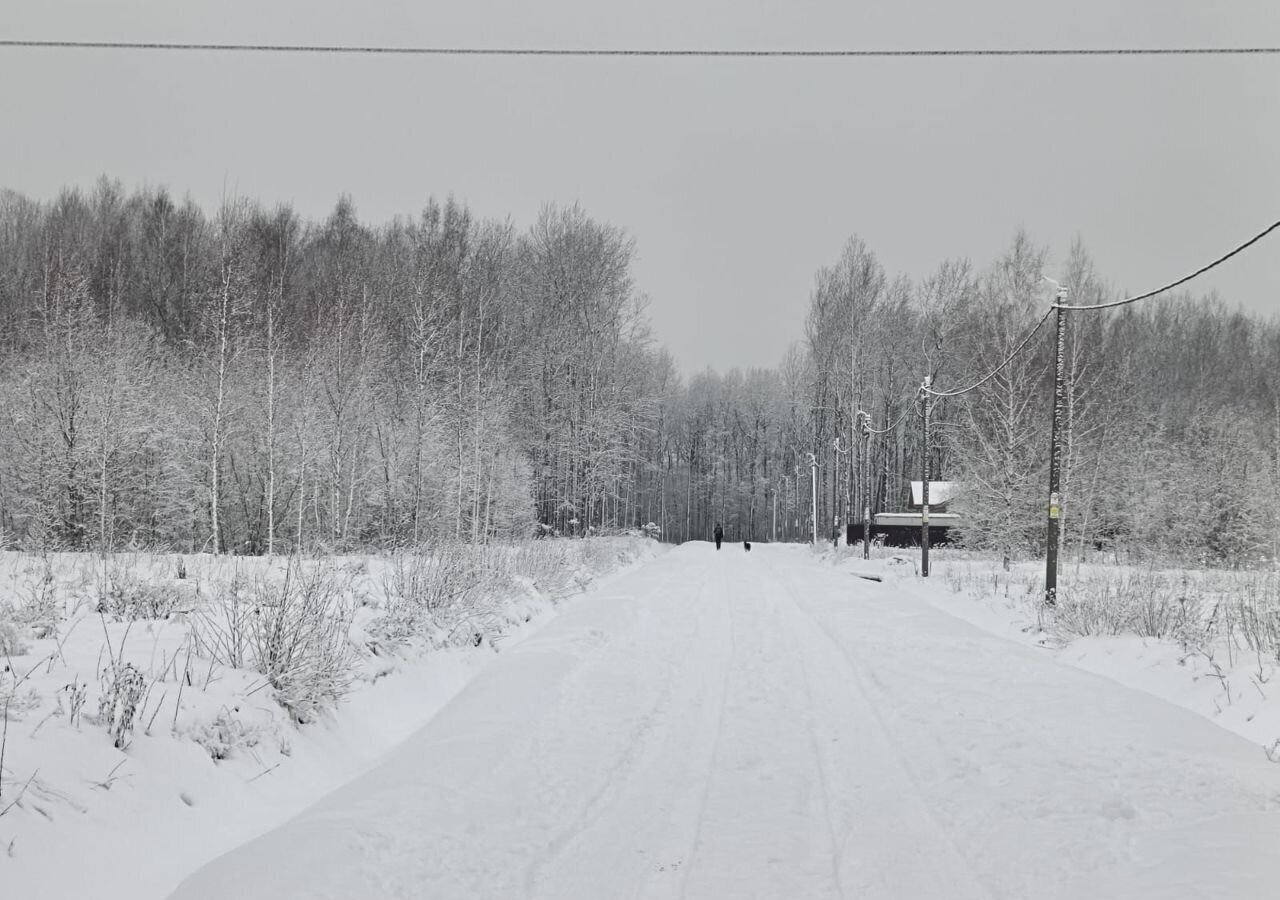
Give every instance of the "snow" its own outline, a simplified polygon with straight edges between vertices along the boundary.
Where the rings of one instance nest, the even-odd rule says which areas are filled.
[[[943,507],[959,493],[961,487],[958,483],[949,481],[930,481],[929,486],[931,506]],[[923,481],[910,481],[911,505],[918,507],[923,504]]]
[[[55,638],[25,639],[25,653],[0,661],[0,701],[16,676],[30,675],[14,696],[31,699],[32,709],[11,707],[4,749],[0,831],[0,896],[34,899],[80,897],[128,900],[163,897],[198,866],[278,825],[362,772],[424,725],[475,676],[555,615],[554,600],[529,583],[523,596],[498,598],[508,622],[528,622],[481,645],[360,658],[356,688],[335,711],[300,728],[290,720],[257,674],[192,659],[192,684],[182,684],[189,615],[130,624],[94,614],[96,558],[77,554],[52,555],[48,560],[20,553],[0,553],[0,603],[30,604],[39,585],[46,585],[66,617]],[[97,712],[98,676],[114,654],[133,663],[146,677],[149,704],[125,749],[117,749],[104,727],[89,720]],[[121,559],[142,582],[195,599],[219,584],[268,568],[262,560],[186,556],[187,578],[175,578],[176,556]],[[609,583],[600,573],[630,557],[647,558],[659,550],[653,540],[601,538],[589,554],[593,565],[562,573],[569,592],[590,581]],[[353,592],[376,595],[389,576],[387,559],[331,559],[327,564],[356,573]],[[69,684],[88,686],[82,717],[71,722]],[[363,637],[374,608],[359,608],[352,638]],[[537,547],[555,558],[551,541]]]
[[[899,578],[898,589],[989,631],[1020,643],[1040,647],[1053,654],[1057,661],[1104,676],[1111,681],[1146,692],[1198,714],[1262,747],[1280,762],[1280,663],[1274,654],[1248,650],[1248,639],[1222,624],[1220,615],[1217,628],[1197,628],[1192,640],[1157,639],[1130,634],[1075,636],[1052,633],[1035,605],[1043,578],[1043,563],[1021,564],[1010,573],[1000,573],[998,563],[950,559],[944,550],[930,585],[913,578]],[[1275,604],[1276,574],[1185,569],[1154,572],[1136,567],[1091,565],[1065,573],[1065,584],[1082,579],[1162,578],[1166,583],[1190,583],[1190,593],[1221,597],[1224,604],[1258,602],[1264,617],[1267,604]],[[975,580],[991,584],[997,579],[1014,590],[973,590]],[[880,571],[884,563],[869,563]],[[901,576],[905,567],[891,569]]]
[[[1219,898],[1272,896],[1280,877],[1280,771],[1255,744],[1186,709],[1080,669],[994,614],[985,620],[1004,637],[940,609],[946,602],[985,618],[961,593],[894,574],[880,584],[852,577],[846,565],[829,565],[806,548],[757,544],[750,554],[697,543],[683,546],[598,590],[498,656],[381,762],[284,824],[211,862],[183,882],[173,897],[502,897]],[[848,563],[888,573],[910,572],[910,563]]]

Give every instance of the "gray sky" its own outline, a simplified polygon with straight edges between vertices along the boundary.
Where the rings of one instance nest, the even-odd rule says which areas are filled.
[[[530,225],[543,202],[581,202],[590,215],[625,227],[638,241],[638,286],[650,296],[654,329],[685,370],[774,364],[801,331],[814,271],[835,259],[848,236],[861,235],[890,272],[922,277],[947,257],[968,257],[983,266],[1004,250],[1020,223],[1060,261],[1079,233],[1104,276],[1120,289],[1144,290],[1181,276],[1280,217],[1280,57],[749,61],[305,56],[0,49],[0,184],[42,198],[105,173],[132,185],[162,183],[211,207],[225,188],[268,203],[287,200],[306,216],[322,217],[345,191],[368,222],[418,212],[428,196],[454,194],[480,213]],[[43,0],[39,4],[3,0],[0,36],[18,38],[525,46],[882,48],[1280,45],[1280,4],[1272,0],[1045,0],[853,3],[658,0],[610,6],[597,0],[492,0],[462,3],[320,0]],[[1280,235],[1194,285],[1266,314],[1280,313]]]

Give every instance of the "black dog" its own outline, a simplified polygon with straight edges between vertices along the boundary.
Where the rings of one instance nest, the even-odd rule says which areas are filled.
[[[746,541],[744,541],[744,548],[747,552],[751,550],[751,546],[750,542]]]

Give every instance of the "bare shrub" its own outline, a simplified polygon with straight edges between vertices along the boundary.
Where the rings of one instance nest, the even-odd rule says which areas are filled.
[[[1280,661],[1280,577],[1273,573],[1260,574],[1256,573],[1238,577],[1225,608],[1227,627],[1234,633],[1239,633],[1248,648],[1260,656],[1264,656]]]
[[[440,544],[426,552],[406,552],[398,554],[393,558],[390,570],[383,580],[386,603],[383,616],[370,629],[377,637],[391,644],[400,644],[439,624],[481,587],[485,579],[480,549],[458,544]]]
[[[130,570],[117,570],[110,573],[105,590],[99,602],[98,611],[126,621],[167,619],[183,602],[183,595],[171,585],[140,578]]]
[[[394,645],[418,636],[428,636],[435,646],[494,643],[513,619],[505,610],[505,602],[531,588],[555,600],[580,588],[594,574],[614,568],[625,554],[615,542],[599,540],[547,540],[505,545],[438,544],[426,552],[406,552],[395,557],[383,583],[386,604],[383,615],[369,630],[378,639]]]
[[[9,605],[0,605],[0,657],[20,656],[28,652],[29,647],[24,640],[23,629],[16,620],[15,611]]]
[[[1185,578],[1180,579],[1152,571],[1139,572],[1123,570],[1074,580],[1058,590],[1056,606],[1047,611],[1051,627],[1063,635],[1072,636],[1133,634],[1145,637],[1175,639],[1186,645],[1199,644],[1205,639],[1206,607],[1199,589]]]
[[[339,701],[351,687],[354,661],[348,637],[352,615],[341,585],[318,565],[309,572],[291,560],[281,583],[262,577],[255,581],[253,595],[254,611],[249,620],[249,632],[255,669],[268,678],[280,702],[299,723],[311,721],[324,709]]]
[[[112,738],[114,746],[119,749],[127,747],[146,689],[146,680],[140,671],[131,663],[115,658],[100,674],[101,692],[99,698],[97,722],[105,727]]]
[[[19,591],[20,602],[13,614],[14,620],[27,626],[36,637],[41,638],[51,637],[55,634],[63,613],[63,603],[58,595],[57,584],[48,566],[40,577],[29,583],[25,591]],[[0,618],[5,617],[0,612]]]
[[[212,722],[201,722],[193,726],[188,732],[189,737],[204,749],[214,761],[220,761],[232,757],[239,748],[254,748],[260,741],[260,731],[257,727],[247,726],[226,707],[222,707]]]
[[[563,541],[542,541],[535,543],[528,543],[518,546],[512,554],[511,569],[513,573],[530,581],[535,588],[553,597],[558,597],[568,590],[573,574],[573,567],[570,562],[571,556],[582,543]]]
[[[246,668],[250,659],[250,618],[255,614],[252,601],[242,596],[244,585],[237,578],[228,586],[219,590],[192,612],[190,629],[195,654],[227,667],[241,669]]]
[[[414,553],[398,557],[392,570],[393,576],[392,593],[411,602],[416,606],[429,611],[439,610],[458,601],[479,586],[483,576],[477,548],[454,544],[442,544],[433,548],[427,553]]]
[[[21,721],[25,714],[41,706],[42,699],[36,688],[30,687],[23,691],[22,686],[24,679],[15,672],[0,671],[0,718]]]
[[[346,599],[345,583],[323,566],[304,567],[299,561],[290,559],[283,578],[260,576],[250,583],[237,580],[193,611],[190,624],[195,653],[230,668],[252,669],[265,676],[281,703],[299,723],[311,721],[346,694],[353,680],[354,657],[348,640],[353,611]]]

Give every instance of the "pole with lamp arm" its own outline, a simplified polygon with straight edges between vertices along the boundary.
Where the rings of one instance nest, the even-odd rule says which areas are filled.
[[[864,451],[862,455],[862,486],[863,514],[862,518],[863,528],[863,559],[869,559],[870,537],[871,533],[870,466],[871,431],[868,413],[859,409],[857,417],[859,426],[862,432],[864,443]]]
[[[772,495],[772,520],[771,543],[777,543],[777,519],[778,497],[778,487],[776,481],[773,485]]]
[[[812,497],[811,501],[812,511],[812,541],[815,547],[819,544],[817,477],[818,463],[816,457],[816,453],[809,453],[811,472],[811,487]]]
[[[840,454],[847,454],[852,452],[852,447],[846,449],[841,446],[842,438],[838,434],[833,443],[832,495],[833,525],[833,538],[834,546],[838,548],[840,543],[840,528],[841,522],[837,504],[838,482],[838,474],[840,470],[838,459]]]
[[[838,460],[840,449],[840,438],[838,433],[833,441],[833,460],[831,472],[831,508],[833,524],[833,545],[838,548],[838,538],[839,518],[837,502],[839,465]]]

